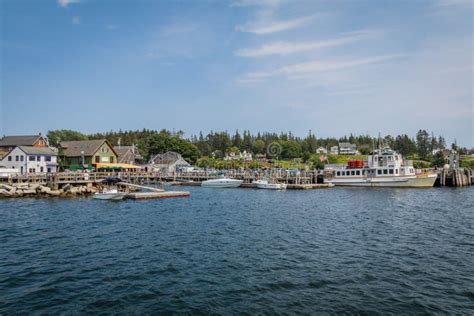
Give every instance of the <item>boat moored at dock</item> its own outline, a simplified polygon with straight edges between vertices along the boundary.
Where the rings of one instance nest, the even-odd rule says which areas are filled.
[[[287,185],[283,183],[271,183],[267,180],[265,179],[261,179],[263,180],[258,180],[253,183],[255,183],[257,188],[260,189],[281,190],[285,190],[287,187]]]
[[[202,182],[201,186],[203,187],[220,188],[232,188],[239,187],[243,182],[243,180],[240,180],[228,178],[221,178],[217,179],[213,179]]]
[[[380,150],[376,150],[368,156],[368,159],[362,160],[355,160],[349,161],[347,165],[326,165],[324,183],[332,183],[337,186],[353,186],[376,187],[433,187],[437,177],[437,173],[431,172],[417,173],[411,161],[403,159],[402,155],[386,147]]]

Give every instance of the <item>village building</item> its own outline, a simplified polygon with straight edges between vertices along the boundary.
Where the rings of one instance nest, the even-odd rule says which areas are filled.
[[[228,161],[235,160],[251,161],[253,159],[252,157],[252,153],[248,152],[244,150],[243,152],[239,152],[239,154],[235,154],[234,152],[231,152],[224,157],[224,160]]]
[[[132,164],[138,164],[143,162],[143,157],[140,153],[138,149],[135,145],[131,145],[133,146],[115,146],[114,149],[118,156],[117,161],[119,162],[117,163]]]
[[[0,165],[3,167],[19,170],[17,171],[22,174],[35,173],[48,173],[57,172],[57,152],[48,147],[20,146],[16,146],[0,160]]]
[[[6,155],[16,147],[19,146],[45,147],[48,147],[48,142],[47,138],[43,137],[41,133],[37,135],[32,135],[10,136],[4,136],[0,141],[0,159]]]
[[[342,155],[356,155],[360,153],[357,151],[357,147],[356,144],[352,144],[347,142],[343,142],[339,143],[339,154]]]
[[[158,154],[152,157],[148,163],[149,167],[153,171],[159,171],[166,174],[171,174],[175,173],[181,169],[186,168],[192,166],[178,153],[170,151],[163,154]]]
[[[319,154],[327,154],[328,152],[328,150],[327,149],[323,147],[320,147],[316,149],[316,153]]]
[[[339,153],[339,147],[337,146],[332,146],[330,149],[330,153],[334,155],[338,155]]]
[[[64,141],[60,143],[60,152],[61,162],[64,168],[69,170],[88,169],[97,169],[111,167],[109,168],[117,167],[113,165],[117,163],[118,155],[110,142],[104,139],[99,140],[73,141]]]

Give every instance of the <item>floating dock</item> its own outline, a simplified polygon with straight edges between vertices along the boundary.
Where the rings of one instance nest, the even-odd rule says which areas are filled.
[[[137,192],[129,193],[125,195],[125,199],[139,200],[154,199],[171,198],[184,197],[188,197],[190,196],[190,192],[186,191],[166,191],[158,192],[154,191],[156,192]]]

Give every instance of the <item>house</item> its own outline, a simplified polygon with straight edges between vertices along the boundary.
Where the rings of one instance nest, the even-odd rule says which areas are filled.
[[[339,147],[337,146],[332,146],[330,149],[331,154],[336,155],[340,154],[339,153]]]
[[[353,144],[346,142],[343,142],[339,143],[339,154],[344,155],[356,155],[360,153],[357,150],[357,146],[354,144]]]
[[[243,152],[239,152],[239,154],[238,155],[233,152],[230,153],[224,157],[224,160],[230,161],[231,160],[236,160],[251,161],[252,159],[252,153],[248,152],[247,152],[244,150]]]
[[[65,169],[74,170],[87,168],[90,169],[95,168],[97,169],[101,167],[101,164],[112,164],[117,163],[118,155],[111,143],[104,139],[99,140],[73,141],[64,141],[60,143],[60,154],[61,162]]]
[[[183,159],[179,153],[169,151],[163,154],[158,154],[152,157],[149,162],[149,165],[152,170],[162,172],[166,174],[172,174],[178,171],[179,169],[191,166],[187,161]]]
[[[316,149],[316,153],[319,154],[327,154],[328,152],[328,150],[327,149],[323,147],[320,147]]]
[[[43,137],[41,134],[35,135],[9,136],[4,136],[0,141],[0,159],[14,149],[15,147],[20,146],[44,147],[48,147],[48,142],[47,138]]]
[[[57,172],[57,152],[48,147],[20,146],[15,146],[0,162],[1,165],[7,168],[17,169],[21,174],[34,173],[48,173]]]
[[[119,162],[117,163],[134,164],[139,163],[143,161],[143,158],[138,149],[135,145],[131,145],[133,146],[115,146],[114,149],[118,156],[117,161]]]

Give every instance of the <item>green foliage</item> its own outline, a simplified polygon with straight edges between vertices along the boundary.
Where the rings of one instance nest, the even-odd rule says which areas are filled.
[[[443,167],[447,162],[447,161],[444,156],[442,152],[440,151],[441,152],[437,152],[432,158],[432,163],[433,167]]]
[[[71,130],[67,130],[63,129],[64,130],[56,130],[48,131],[47,136],[48,139],[50,143],[50,145],[54,146],[58,146],[61,141],[72,141],[87,140],[88,136],[79,132]]]

